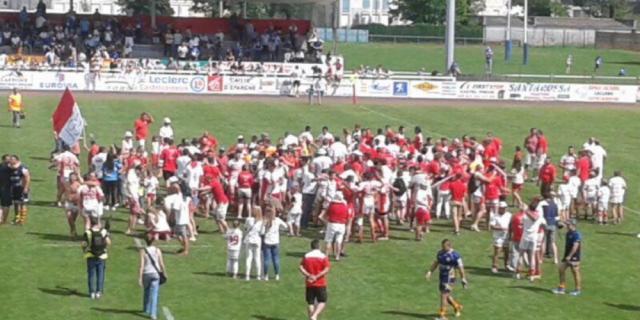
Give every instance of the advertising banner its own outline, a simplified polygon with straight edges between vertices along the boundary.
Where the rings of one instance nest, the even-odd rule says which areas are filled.
[[[408,97],[413,98],[424,98],[447,99],[453,99],[457,97],[457,89],[456,82],[450,81],[415,80],[408,81]]]

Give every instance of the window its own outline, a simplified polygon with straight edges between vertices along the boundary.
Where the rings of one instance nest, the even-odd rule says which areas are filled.
[[[383,8],[381,8],[385,11],[388,11],[389,9],[389,0],[382,0],[383,2]]]
[[[373,5],[373,10],[378,11],[380,8],[380,0],[374,0]]]
[[[366,10],[370,10],[371,9],[371,5],[370,0],[363,0],[363,3],[362,8]]]
[[[345,13],[350,13],[350,0],[342,0],[342,12]]]

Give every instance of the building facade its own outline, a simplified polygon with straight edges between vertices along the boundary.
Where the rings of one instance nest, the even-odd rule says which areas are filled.
[[[369,24],[373,23],[387,25],[392,24],[392,18],[389,12],[390,10],[391,0],[339,0],[339,27],[350,27],[354,25]]]

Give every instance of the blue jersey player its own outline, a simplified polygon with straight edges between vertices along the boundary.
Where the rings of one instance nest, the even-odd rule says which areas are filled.
[[[580,263],[581,259],[582,237],[576,226],[577,221],[574,219],[566,222],[568,228],[566,236],[565,253],[563,260],[559,267],[559,273],[560,283],[558,288],[552,290],[553,293],[558,294],[565,294],[566,279],[565,274],[567,268],[571,269],[575,283],[575,290],[569,293],[573,296],[577,296],[581,294],[581,282]]]
[[[467,285],[467,282],[461,257],[459,253],[453,250],[452,243],[447,239],[442,240],[442,249],[437,254],[436,260],[434,261],[426,275],[427,280],[429,280],[433,271],[437,268],[439,268],[439,289],[441,296],[441,304],[439,312],[439,317],[435,320],[446,320],[447,308],[448,303],[453,307],[456,317],[460,317],[463,306],[455,300],[451,294],[453,285],[455,283],[456,271],[458,271],[462,279],[461,281],[464,289]]]

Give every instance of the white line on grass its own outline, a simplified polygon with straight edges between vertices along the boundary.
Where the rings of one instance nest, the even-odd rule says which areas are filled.
[[[632,209],[628,207],[624,206],[624,209],[628,211],[630,211],[637,214],[640,214],[640,211]]]
[[[397,121],[401,122],[402,124],[410,126],[414,126],[414,124],[407,121],[403,119],[393,116],[387,114],[379,111],[374,110],[363,105],[359,105],[358,107],[367,111],[371,113],[373,113],[390,120]],[[430,134],[433,136],[449,137],[447,135],[443,134],[433,131],[428,130],[423,128],[423,131]]]
[[[166,319],[169,320],[175,320],[174,316],[173,316],[168,307],[164,306],[163,305],[162,310],[164,314]]]

